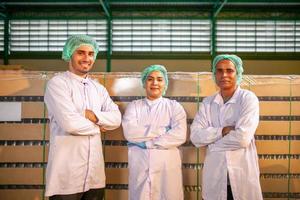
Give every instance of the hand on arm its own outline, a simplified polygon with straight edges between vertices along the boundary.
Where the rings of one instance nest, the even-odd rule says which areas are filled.
[[[92,122],[96,124],[97,124],[98,120],[99,121],[97,117],[92,110],[90,110],[86,109],[85,112],[85,117],[91,121]]]
[[[103,133],[107,132],[107,128],[106,130],[103,126],[99,126],[101,134],[102,133]]]
[[[99,120],[98,119],[94,112],[91,110],[86,109],[85,112],[85,118],[86,118],[95,124],[97,124]],[[98,125],[100,129],[100,132],[103,133],[107,131],[103,126]]]
[[[122,124],[123,130],[124,135],[127,141],[136,143],[137,142],[149,141],[150,140],[154,138],[151,134],[152,132],[152,128],[147,120],[143,118],[139,117],[138,113],[141,109],[141,105],[136,105],[140,103],[138,102],[133,102],[129,104],[128,105],[125,112],[123,116]]]
[[[121,114],[117,105],[113,102],[105,88],[101,88],[99,92],[99,95],[101,95],[103,100],[103,105],[102,103],[101,109],[93,110],[94,113],[93,113],[98,120],[96,123],[101,126],[106,128],[104,129],[107,130],[113,130],[119,127],[121,122]]]
[[[68,82],[64,80],[61,76],[56,76],[48,82],[47,87],[44,98],[45,103],[46,103],[49,115],[53,116],[57,124],[67,133],[74,135],[92,135],[99,134],[98,126],[83,116],[83,113],[78,112],[72,98],[70,85],[68,87]]]
[[[186,114],[183,108],[178,102],[172,104],[172,115],[170,119],[170,125],[166,126],[162,126],[158,128],[158,133],[156,137],[150,141],[145,143],[149,149],[150,148],[167,149],[177,147],[184,143],[186,140],[186,131],[187,127],[186,120]]]
[[[222,128],[220,127],[216,127],[212,126],[212,121],[210,117],[210,107],[211,103],[209,102],[204,101],[201,106],[195,117],[191,126],[191,133],[190,138],[192,143],[197,147],[207,146],[213,143],[214,143],[222,138]]]
[[[224,132],[222,139],[219,140],[210,146],[211,151],[230,151],[239,149],[243,148],[247,148],[252,141],[259,121],[259,103],[257,97],[253,95],[250,94],[242,99],[241,106],[241,111],[238,119],[235,125],[235,128],[231,129],[230,126],[223,128],[222,132]]]
[[[233,126],[226,126],[228,127],[223,127],[222,132],[222,137],[226,136],[228,134],[230,134],[228,133],[232,130],[235,130],[235,127]]]

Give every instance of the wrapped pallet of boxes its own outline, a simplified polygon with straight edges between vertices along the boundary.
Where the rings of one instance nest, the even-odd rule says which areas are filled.
[[[49,142],[49,132],[47,114],[47,110],[43,102],[43,97],[47,81],[53,76],[55,72],[33,72],[18,70],[14,71],[2,70],[0,74],[0,102],[1,106],[0,137],[0,200],[30,199],[39,200],[44,198],[45,178],[44,174],[47,161]],[[258,153],[262,187],[264,199],[300,199],[300,76],[263,76],[245,75],[241,87],[251,90],[257,95],[260,101],[260,122],[255,136]],[[101,135],[103,142],[107,181],[105,200],[126,200],[128,192],[128,163],[127,146],[121,127]],[[176,100],[181,103],[187,114],[188,125],[190,125],[204,97],[213,94],[217,89],[211,77],[211,73],[192,73],[174,72],[169,74],[169,86],[166,97]],[[116,102],[123,114],[128,103],[135,99],[142,98],[146,95],[140,81],[140,73],[134,72],[132,73],[92,73],[93,77],[106,87],[112,98]],[[189,140],[189,129],[187,142],[181,146],[183,165],[182,165],[185,200],[201,200],[201,182],[203,163],[205,156],[205,148],[196,149]]]

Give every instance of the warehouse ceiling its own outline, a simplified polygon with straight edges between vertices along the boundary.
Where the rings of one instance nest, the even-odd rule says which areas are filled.
[[[265,17],[274,18],[274,16],[293,18],[298,18],[300,14],[298,14],[300,9],[300,0],[293,0],[287,1],[277,0],[279,1],[271,0],[267,1],[257,0],[205,0],[188,0],[182,1],[177,0],[153,1],[146,0],[142,1],[138,0],[71,0],[3,0],[0,4],[0,13],[2,17],[7,16],[10,18],[35,17],[70,17],[74,16],[83,17],[102,17],[106,16],[113,17],[166,17],[178,16],[207,17],[221,13],[219,16],[224,17],[228,16],[233,17],[247,17],[249,15],[253,17],[254,13],[259,13]],[[231,13],[238,13],[234,15]]]

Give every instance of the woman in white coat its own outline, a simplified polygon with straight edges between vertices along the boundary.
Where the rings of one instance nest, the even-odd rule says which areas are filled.
[[[168,85],[167,71],[162,65],[153,65],[146,68],[142,73],[142,82],[146,92],[146,98],[133,101],[127,107],[122,122],[123,129],[125,137],[128,141],[129,188],[129,200],[183,200],[182,171],[181,169],[182,163],[180,150],[177,148],[186,141],[186,114],[183,108],[177,101],[168,99],[162,97],[166,90]]]

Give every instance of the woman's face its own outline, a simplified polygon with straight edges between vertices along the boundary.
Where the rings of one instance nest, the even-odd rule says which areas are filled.
[[[165,84],[166,86],[165,80],[163,74],[159,71],[154,71],[150,73],[147,78],[145,84],[146,95],[149,100],[154,100],[162,96],[165,89]]]

